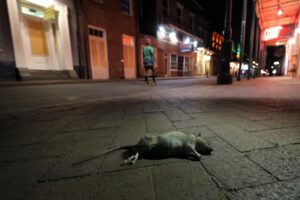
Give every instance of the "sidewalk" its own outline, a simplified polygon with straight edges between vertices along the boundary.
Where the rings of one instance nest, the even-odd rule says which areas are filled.
[[[171,80],[160,83],[155,87],[148,87],[140,83],[125,83],[120,87],[112,83],[108,89],[105,84],[91,85],[85,85],[80,91],[104,93],[117,88],[125,94],[120,98],[109,98],[103,101],[95,97],[93,101],[81,101],[60,106],[38,107],[28,110],[14,110],[0,114],[0,150],[0,199],[6,199],[81,200],[90,199],[113,200],[123,199],[134,200],[175,200],[179,199],[192,200],[204,199],[209,200],[228,199],[232,200],[283,199],[299,199],[300,177],[300,95],[296,91],[300,91],[300,85],[285,78],[271,79],[261,79],[244,80],[235,84],[222,86],[211,84],[214,80],[210,80],[209,84],[204,84],[198,80]],[[174,158],[164,159],[141,159],[133,166],[121,166],[124,151],[116,151],[78,166],[71,166],[76,162],[98,154],[108,149],[124,145],[135,144],[143,136],[150,133],[154,135],[177,129],[188,134],[201,132],[203,138],[209,142],[214,150],[211,156],[202,156],[200,162]],[[48,100],[44,96],[48,90],[53,90],[52,95],[59,92],[64,93],[71,87],[62,85],[57,87],[46,87],[41,90],[27,88],[24,95],[33,95],[23,99],[21,94],[15,98],[26,107],[30,104],[30,99],[36,98],[36,103]],[[2,90],[15,92],[14,88],[2,88]],[[80,94],[85,98],[92,99],[92,95]]]
[[[125,82],[140,81],[144,81],[144,77],[132,80],[120,79],[100,80],[80,79],[59,80],[42,80],[22,81],[10,81],[0,80],[0,87],[6,87],[23,86],[42,85],[62,84],[79,84],[77,83],[83,84],[100,83],[119,82]],[[189,76],[184,76],[182,77],[158,77],[155,79],[160,80],[169,80],[188,79],[205,78],[207,77]]]

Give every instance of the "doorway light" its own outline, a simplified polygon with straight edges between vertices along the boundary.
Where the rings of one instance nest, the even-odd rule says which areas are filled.
[[[283,10],[281,8],[280,4],[280,0],[278,0],[278,8],[277,15],[280,16],[283,14]]]
[[[279,16],[281,16],[283,14],[283,10],[279,7],[277,14]]]

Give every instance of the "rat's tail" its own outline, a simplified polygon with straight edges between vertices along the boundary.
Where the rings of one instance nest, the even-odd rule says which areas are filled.
[[[128,146],[123,146],[110,149],[107,150],[99,154],[83,160],[77,162],[72,164],[72,166],[74,166],[79,165],[83,163],[91,160],[102,156],[108,153],[118,150],[124,149],[128,149],[133,147],[133,145],[126,145]]]

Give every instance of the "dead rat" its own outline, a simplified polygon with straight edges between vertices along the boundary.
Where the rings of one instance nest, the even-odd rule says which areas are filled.
[[[130,150],[134,154],[124,161],[124,164],[134,164],[139,157],[146,158],[160,158],[179,157],[191,159],[196,160],[194,159],[200,160],[201,154],[208,155],[214,150],[201,138],[200,134],[186,134],[182,132],[176,131],[172,131],[159,135],[147,135],[141,138],[139,142],[135,145],[123,146],[108,150],[98,155],[92,157],[73,164],[73,165],[78,165],[106,154],[117,150],[124,149]]]

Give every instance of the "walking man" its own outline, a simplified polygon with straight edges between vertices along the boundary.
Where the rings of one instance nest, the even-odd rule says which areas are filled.
[[[146,45],[143,49],[143,61],[145,72],[145,81],[148,85],[149,84],[148,80],[148,76],[150,76],[150,73],[152,78],[154,84],[156,84],[155,76],[154,63],[155,59],[154,54],[154,49],[151,45],[151,40],[150,38],[146,38]]]

